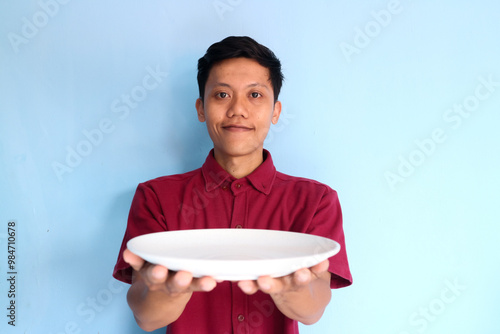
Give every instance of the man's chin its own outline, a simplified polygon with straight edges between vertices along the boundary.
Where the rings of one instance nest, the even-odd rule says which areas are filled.
[[[220,148],[214,147],[216,154],[227,157],[251,157],[256,156],[263,153],[263,147],[249,147],[233,146],[231,147],[224,147]]]

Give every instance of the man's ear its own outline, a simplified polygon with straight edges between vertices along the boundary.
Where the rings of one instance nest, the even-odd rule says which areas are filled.
[[[205,120],[204,106],[203,101],[199,98],[197,98],[195,106],[197,111],[198,119],[201,122],[205,122],[206,118]]]
[[[280,114],[281,114],[282,106],[280,101],[276,101],[274,105],[274,108],[272,116],[272,124],[277,124]]]

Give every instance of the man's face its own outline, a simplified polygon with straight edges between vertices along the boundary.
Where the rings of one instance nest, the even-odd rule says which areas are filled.
[[[214,144],[215,155],[221,157],[256,156],[262,154],[263,144],[269,130],[271,123],[275,124],[278,120],[281,110],[281,102],[274,102],[273,89],[269,77],[269,71],[254,60],[243,58],[231,58],[223,61],[213,66],[210,72],[205,88],[204,101],[199,99],[195,102],[199,120],[206,123],[209,134]]]

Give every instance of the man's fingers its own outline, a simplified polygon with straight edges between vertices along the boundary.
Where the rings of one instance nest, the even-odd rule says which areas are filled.
[[[174,293],[183,292],[184,292],[188,289],[191,284],[193,277],[191,273],[184,271],[180,271],[176,273],[175,273],[171,281],[167,284],[169,284],[168,290]]]
[[[293,274],[293,279],[295,284],[299,285],[303,285],[307,284],[311,281],[312,277],[312,274],[310,270],[308,269],[300,269]]]
[[[169,280],[168,285],[168,290],[172,293],[177,293],[197,291],[203,291],[207,292],[213,290],[217,283],[213,278],[209,277],[193,278],[192,274],[188,272],[184,271],[179,271]]]
[[[327,272],[329,265],[329,261],[325,260],[310,268],[302,268],[287,276],[275,278],[268,276],[262,276],[254,281],[239,281],[238,285],[243,292],[247,294],[253,294],[259,290],[268,294],[279,294],[285,291],[288,291],[300,289],[307,285],[313,280],[319,278],[321,274]]]
[[[268,294],[274,294],[281,293],[289,280],[286,276],[283,277],[273,278],[269,276],[262,276],[257,279],[257,283],[260,290]]]
[[[204,277],[197,279],[197,283],[199,290],[207,292],[213,290],[217,284],[217,283],[213,278],[209,277]]]
[[[133,253],[128,249],[124,249],[126,250],[123,253],[123,257],[124,261],[128,263],[134,270],[139,271],[142,267],[145,261],[140,257]]]
[[[250,295],[255,293],[257,292],[259,288],[256,282],[254,281],[249,280],[245,280],[243,281],[239,281],[238,284],[239,288],[246,294]]]
[[[316,275],[318,275],[324,272],[328,271],[329,265],[329,261],[327,260],[325,260],[310,268],[311,271]]]
[[[155,284],[159,284],[163,283],[167,280],[168,276],[168,269],[164,267],[159,265],[154,265],[156,266],[152,266],[149,268],[149,279],[151,283]]]

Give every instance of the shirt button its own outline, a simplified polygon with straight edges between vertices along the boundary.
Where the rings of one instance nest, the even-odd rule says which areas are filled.
[[[236,188],[238,189],[241,188],[241,184],[237,183],[239,184],[236,184]]]
[[[223,185],[222,188],[223,190],[227,190],[228,189],[227,185]]]
[[[239,224],[235,226],[235,228],[240,229],[242,228],[242,225]]]
[[[240,314],[237,318],[239,322],[240,322],[244,321],[245,317],[244,316]]]

